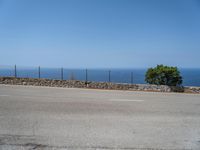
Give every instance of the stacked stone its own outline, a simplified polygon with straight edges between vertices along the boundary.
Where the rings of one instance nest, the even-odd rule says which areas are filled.
[[[59,87],[78,88],[83,88],[102,89],[106,89],[121,90],[125,90],[144,91],[148,91],[167,92],[179,92],[196,93],[200,93],[200,87],[171,87],[164,85],[159,85],[139,84],[125,84],[119,83],[99,82],[89,82],[74,80],[58,80],[44,79],[28,78],[24,78],[4,77],[0,77],[0,84],[22,85],[42,86]]]

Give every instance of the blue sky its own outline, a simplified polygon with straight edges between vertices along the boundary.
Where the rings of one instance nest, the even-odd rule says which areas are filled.
[[[0,52],[1,54],[0,65],[11,65],[15,64],[25,66],[39,66],[52,67],[85,68],[141,68],[154,66],[157,64],[162,64],[190,68],[200,68],[200,0],[0,0]]]

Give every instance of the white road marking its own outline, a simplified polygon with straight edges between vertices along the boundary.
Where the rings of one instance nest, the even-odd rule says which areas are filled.
[[[23,95],[0,95],[0,97],[11,97],[9,96],[13,97],[11,96],[17,96],[18,97],[19,96],[25,98],[30,98],[31,99],[36,97],[39,98],[46,98],[53,99],[58,98],[56,97],[40,96],[42,97],[38,96],[33,97],[35,96],[31,97],[33,96]],[[145,100],[133,99],[120,99],[114,98],[116,99],[109,99],[109,101],[116,102],[142,102]],[[64,98],[62,97],[58,97],[59,98]]]
[[[143,102],[145,100],[141,100],[127,99],[109,99],[109,101],[123,102]]]
[[[22,95],[0,95],[0,97],[16,97],[29,98],[33,99],[34,98],[46,98],[55,99],[56,97],[40,96],[36,96]]]
[[[0,95],[0,97],[8,97],[10,95]]]

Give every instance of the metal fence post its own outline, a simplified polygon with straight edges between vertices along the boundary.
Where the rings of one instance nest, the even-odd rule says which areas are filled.
[[[61,80],[63,80],[63,68],[61,68]]]
[[[131,72],[131,84],[133,84],[133,72]]]
[[[38,74],[39,80],[41,76],[40,75],[40,65],[38,68]]]
[[[17,68],[15,64],[14,69],[14,75],[16,79],[17,77]]]
[[[111,82],[111,71],[109,69],[109,82]]]
[[[86,72],[85,76],[86,74],[86,84],[88,81],[88,70],[86,68],[85,72],[86,70],[85,74]]]

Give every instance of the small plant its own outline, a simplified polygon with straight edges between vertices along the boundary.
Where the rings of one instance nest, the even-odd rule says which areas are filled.
[[[69,79],[71,80],[75,80],[75,74],[74,76],[73,71],[70,75]]]
[[[150,84],[162,85],[175,86],[180,86],[182,83],[182,78],[179,71],[177,67],[171,67],[162,65],[158,65],[154,68],[149,68],[146,73],[145,77],[145,81]]]

